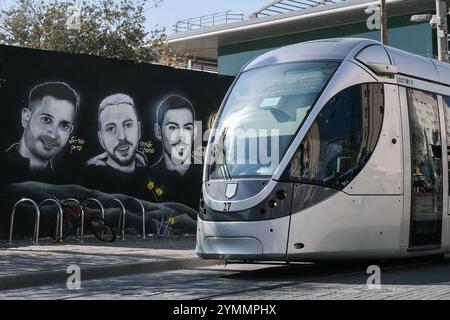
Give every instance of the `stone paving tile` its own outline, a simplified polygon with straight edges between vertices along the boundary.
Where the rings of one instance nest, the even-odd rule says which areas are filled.
[[[103,243],[92,239],[80,244],[72,240],[63,245],[56,244],[49,241],[42,241],[40,245],[30,245],[9,248],[4,241],[0,244],[0,276],[19,274],[26,272],[34,272],[56,270],[65,270],[68,266],[73,264],[83,267],[143,262],[166,259],[187,258],[191,258],[196,257],[195,250],[195,237],[173,237],[142,239],[130,236],[125,240],[118,240],[113,243]]]
[[[450,300],[450,288],[448,288],[448,289],[438,293],[432,294],[429,297],[429,299],[435,300],[433,299],[446,300]]]
[[[68,290],[64,283],[59,284],[12,290],[0,291],[0,299],[22,299],[26,298],[39,299],[60,299],[75,298],[82,296],[88,298],[106,296],[123,296],[144,295],[148,296],[157,295],[162,293],[169,294],[173,291],[174,294],[183,294],[177,291],[177,287],[183,286],[192,287],[192,283],[197,281],[200,282],[211,276],[211,271],[203,273],[192,274],[191,270],[179,270],[171,272],[120,277],[114,278],[90,280],[82,282],[81,286],[81,290]]]
[[[384,272],[385,278],[388,283],[398,281],[398,285],[387,284],[382,286],[380,290],[369,290],[365,284],[365,276],[358,275],[346,276],[319,281],[310,281],[287,287],[275,288],[269,291],[258,290],[253,292],[221,296],[216,299],[236,299],[241,300],[252,299],[263,296],[263,299],[281,299],[320,300],[362,300],[392,300],[396,299],[409,300],[432,299],[450,299],[450,286],[447,280],[450,264],[443,265],[420,267],[397,271],[395,270]],[[414,282],[418,277],[425,283],[420,285],[404,285],[405,279],[410,279],[409,282]],[[430,279],[430,283],[426,283],[427,277],[432,270],[434,278]],[[441,282],[435,282],[441,278]]]
[[[196,268],[159,273],[93,280],[82,282],[82,289],[77,291],[68,291],[63,284],[16,290],[0,291],[0,299],[124,299],[175,300],[206,299],[223,300],[379,300],[412,300],[431,299],[450,300],[450,284],[449,279],[450,263],[442,265],[428,265],[399,268],[383,271],[381,290],[369,290],[366,285],[367,275],[362,272],[358,274],[354,272],[321,277],[321,272],[318,267],[308,274],[304,268],[304,275],[291,272],[293,276],[286,276],[283,267],[272,269],[265,266],[240,265],[226,266],[220,265],[212,267]],[[262,270],[266,273],[257,273]]]
[[[333,288],[329,286],[325,287],[318,283],[314,283],[308,288],[314,292],[305,292],[305,290],[295,286],[290,288],[290,290],[274,290],[265,295],[263,299],[277,299],[288,300],[292,299],[307,300],[391,300],[396,298],[404,300],[437,299],[450,299],[450,285],[444,289],[436,288],[441,286],[414,286],[400,289],[397,287],[389,287],[378,290],[369,290],[361,286],[357,286],[337,285]],[[240,300],[253,299],[263,294],[259,291],[248,294],[239,294],[232,297],[226,296],[219,297],[221,299]],[[295,297],[291,294],[295,291]],[[395,291],[396,295],[392,296]]]

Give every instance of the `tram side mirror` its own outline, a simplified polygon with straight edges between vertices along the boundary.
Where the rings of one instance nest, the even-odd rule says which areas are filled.
[[[375,73],[382,76],[392,76],[392,77],[398,73],[398,67],[393,65],[384,64],[374,63],[366,63],[368,62],[364,63]]]

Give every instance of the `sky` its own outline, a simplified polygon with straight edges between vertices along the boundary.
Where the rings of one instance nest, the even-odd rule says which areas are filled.
[[[243,14],[247,17],[257,10],[271,2],[273,0],[188,0],[163,0],[163,2],[156,8],[149,7],[146,11],[147,21],[147,26],[148,30],[152,30],[157,27],[166,29],[166,34],[170,35],[172,32],[172,27],[177,21],[186,19],[199,17],[205,15],[231,10],[231,13]],[[14,0],[0,0],[0,7],[9,6],[16,2]],[[73,0],[76,2],[82,2],[82,0]]]

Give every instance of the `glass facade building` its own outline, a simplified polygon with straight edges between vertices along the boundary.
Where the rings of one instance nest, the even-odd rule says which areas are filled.
[[[219,74],[235,76],[247,62],[268,51],[287,45],[314,40],[332,38],[366,38],[380,41],[380,30],[376,28],[376,7],[373,0],[348,0],[332,4],[328,4],[305,9],[300,9],[259,18],[248,19],[240,22],[206,28],[189,32],[176,33],[168,37],[170,47],[176,52],[186,54],[194,59],[216,64]],[[411,16],[419,14],[435,14],[435,0],[400,0],[398,1],[387,1],[388,33],[388,45],[403,50],[429,58],[437,58],[437,51],[436,32],[428,22],[411,22]]]

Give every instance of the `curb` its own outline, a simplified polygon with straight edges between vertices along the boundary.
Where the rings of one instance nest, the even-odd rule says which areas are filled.
[[[194,267],[212,266],[213,265],[222,264],[223,260],[203,260],[199,258],[182,258],[178,259],[173,259],[134,263],[124,264],[108,265],[92,267],[81,267],[81,280],[88,280],[139,274],[169,271]],[[65,283],[70,275],[64,270],[53,270],[55,271],[31,272],[22,274],[5,276],[0,276],[0,291],[24,288],[59,283]]]

